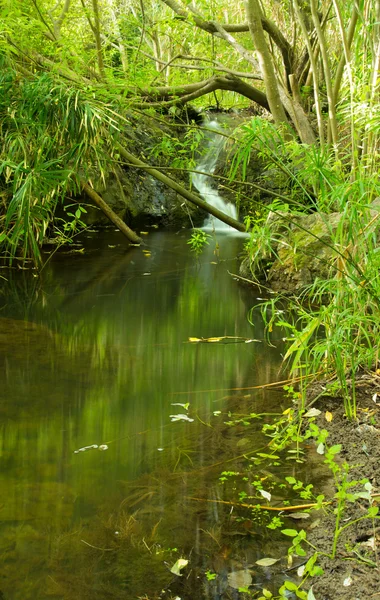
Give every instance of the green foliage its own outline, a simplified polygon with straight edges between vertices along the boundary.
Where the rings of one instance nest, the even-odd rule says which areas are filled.
[[[40,249],[52,221],[57,204],[67,195],[80,191],[77,176],[80,172],[88,178],[95,168],[102,177],[106,168],[107,154],[104,142],[108,131],[116,125],[106,108],[96,101],[87,99],[85,93],[57,82],[53,76],[44,74],[20,81],[15,71],[3,60],[0,76],[0,180],[5,200],[5,213],[0,217],[5,235],[0,243],[10,262],[17,252],[25,258],[32,257],[37,264],[41,261]],[[74,223],[76,228],[85,209],[77,208],[70,225],[65,225],[65,233]]]
[[[211,235],[199,229],[194,229],[192,233],[190,238],[187,243],[190,245],[192,253],[193,251],[196,256],[198,256],[201,254],[205,246],[209,244],[209,240],[211,237]]]

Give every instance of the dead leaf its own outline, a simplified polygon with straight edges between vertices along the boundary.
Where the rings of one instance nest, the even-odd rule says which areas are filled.
[[[170,570],[170,572],[178,576],[182,576],[180,572],[183,568],[187,566],[189,561],[185,559],[178,559],[175,564],[174,564]]]
[[[287,514],[287,516],[296,520],[305,520],[310,518],[310,514],[309,513],[301,512],[293,512],[295,513],[291,513]]]
[[[228,574],[228,582],[230,586],[234,589],[244,588],[249,586],[252,582],[252,576],[248,570],[240,570]]]
[[[303,416],[309,418],[319,416],[321,413],[321,411],[315,408],[311,408],[310,410],[306,412]]]
[[[266,491],[261,489],[262,490],[259,490],[260,493],[269,503],[271,499],[271,495],[270,493]]]
[[[264,558],[259,560],[254,563],[260,566],[268,567],[273,565],[279,561],[281,559],[268,558]]]

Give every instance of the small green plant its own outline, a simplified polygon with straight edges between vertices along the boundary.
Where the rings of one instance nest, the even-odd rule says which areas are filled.
[[[212,581],[216,579],[217,578],[217,574],[208,570],[205,573],[205,575],[207,579],[207,581]]]
[[[193,253],[197,256],[201,254],[205,246],[209,244],[209,240],[212,236],[200,229],[194,229],[189,240],[188,240],[187,244],[189,244]]]

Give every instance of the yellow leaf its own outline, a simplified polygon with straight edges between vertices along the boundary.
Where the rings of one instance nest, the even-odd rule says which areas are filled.
[[[290,413],[292,409],[289,407],[288,409],[284,410],[282,414],[286,415]]]
[[[331,412],[327,411],[326,410],[325,417],[325,418],[327,422],[331,422],[333,418],[333,416]]]
[[[200,338],[190,337],[188,339],[189,342],[198,342],[203,341]]]
[[[140,230],[140,234],[147,235],[148,235],[149,232],[141,231]]]
[[[211,337],[206,339],[207,342],[218,342],[222,340],[224,338],[220,337]]]

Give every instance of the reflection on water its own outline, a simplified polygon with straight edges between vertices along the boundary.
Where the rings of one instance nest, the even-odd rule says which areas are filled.
[[[257,574],[251,565],[266,552],[278,552],[278,545],[268,529],[255,530],[248,518],[241,527],[242,516],[229,503],[228,488],[217,480],[222,470],[238,471],[243,452],[251,452],[263,443],[259,427],[225,426],[226,412],[278,412],[284,408],[280,393],[242,389],[276,380],[280,361],[278,351],[261,343],[188,343],[188,337],[233,336],[263,338],[263,330],[259,316],[254,327],[247,321],[247,311],[255,301],[251,294],[239,288],[227,271],[236,272],[241,239],[222,238],[219,258],[213,241],[197,263],[186,245],[188,234],[149,233],[145,251],[140,247],[126,248],[120,233],[108,231],[86,241],[85,255],[54,255],[38,278],[29,272],[13,273],[0,291],[0,416],[1,497],[0,502],[0,591],[4,600],[63,598],[69,600],[121,598],[241,598],[229,579],[231,572],[250,570],[253,582],[270,586],[266,569]],[[175,576],[168,570],[180,556],[190,560],[184,577]],[[74,450],[91,445],[108,444],[108,451],[95,448],[74,454]],[[170,422],[172,414],[184,414],[194,421]],[[217,579],[206,581],[205,570],[218,574]],[[234,456],[241,456],[231,463],[223,462]]]

